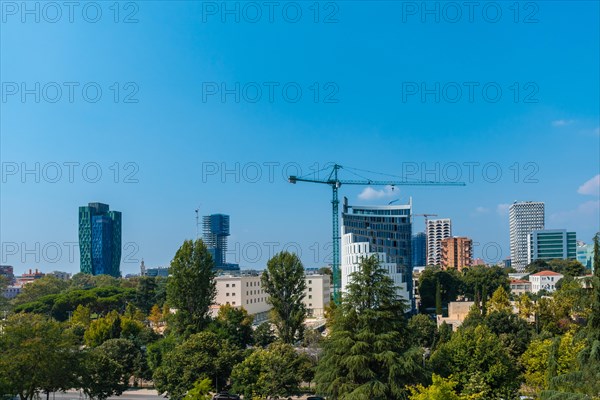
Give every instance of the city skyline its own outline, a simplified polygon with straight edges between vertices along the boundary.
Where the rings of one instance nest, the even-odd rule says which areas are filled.
[[[301,241],[278,242],[274,240],[268,240],[264,242],[250,241],[245,243],[233,242],[233,249],[228,250],[225,255],[240,264],[240,269],[262,269],[271,256],[285,248],[291,251],[299,251],[303,253],[304,263],[306,268],[326,266],[330,263],[331,257],[327,258],[326,251],[330,250],[331,240],[322,243],[308,242],[304,246]],[[31,260],[38,256],[42,261],[47,256],[49,262],[19,262],[15,257],[21,257],[20,253],[12,255],[12,262],[10,256],[3,255],[8,258],[1,263],[15,267],[16,273],[37,267],[44,272],[60,270],[72,273],[80,272],[80,262],[81,254],[78,243],[68,243],[63,248],[71,252],[68,256],[76,261],[64,264],[52,262],[54,256],[45,255],[44,252],[59,251],[60,244],[56,242],[50,242],[36,252],[31,248],[25,248],[24,257]],[[123,240],[122,249],[130,251],[128,262],[122,263],[128,255],[123,254],[121,264],[122,276],[139,273],[139,263],[146,257],[142,256],[136,258],[139,243]],[[488,253],[495,254],[500,244],[496,242],[482,243],[475,238],[473,254],[484,255],[483,259],[489,264],[497,264],[510,257],[510,253],[502,253],[503,257],[485,257],[485,254],[481,254],[482,248],[487,248]],[[419,231],[420,219],[413,211],[413,219],[412,226],[418,226],[411,231],[413,235],[426,232],[426,230]],[[166,262],[150,262],[150,267],[168,267],[175,251]],[[592,237],[588,239],[581,237],[579,233],[575,231],[577,240],[590,244]],[[466,236],[470,235],[461,230],[460,234],[454,232],[448,237]],[[374,202],[362,201],[369,206],[382,206],[387,204],[378,204]],[[322,262],[314,262],[317,256],[324,257]],[[202,218],[216,215],[225,215],[225,213],[212,213]],[[508,211],[505,215],[507,225],[509,225],[509,216]],[[443,220],[447,218],[435,218],[428,221]],[[190,237],[181,237],[181,241],[194,238]],[[571,230],[567,228],[557,227],[550,230],[561,229]],[[509,242],[510,235],[506,235],[506,242]],[[477,252],[477,242],[480,246],[478,254]],[[70,265],[72,268],[64,267],[60,265]],[[9,245],[8,250],[14,250]],[[257,254],[262,256],[258,259]],[[199,239],[204,239],[203,235]],[[473,258],[479,258],[474,255]]]
[[[513,10],[503,9],[503,19],[496,24],[479,18],[454,22],[403,14],[402,3],[340,2],[332,21],[322,21],[332,10],[322,10],[316,23],[308,2],[299,23],[282,20],[253,22],[203,14],[202,2],[181,2],[174,6],[141,1],[134,23],[115,23],[108,2],[98,23],[66,20],[68,9],[59,23],[35,22],[30,15],[24,24],[19,15],[7,15],[0,36],[3,92],[0,132],[1,183],[0,198],[0,241],[4,247],[2,262],[20,271],[36,267],[77,271],[78,256],[70,257],[72,243],[78,243],[75,207],[96,199],[112,205],[125,214],[122,274],[136,271],[142,258],[150,265],[167,265],[183,240],[196,237],[195,212],[229,214],[238,228],[229,238],[232,261],[244,267],[264,267],[271,242],[299,244],[305,265],[326,265],[330,241],[330,191],[317,185],[289,185],[287,176],[315,173],[331,162],[413,179],[467,182],[464,188],[431,188],[341,187],[340,192],[354,204],[379,205],[412,197],[414,213],[435,213],[452,219],[454,233],[474,238],[474,258],[503,259],[509,255],[508,207],[514,200],[546,202],[546,227],[577,232],[577,238],[588,243],[599,228],[600,68],[598,2],[542,2],[535,23],[513,22]],[[52,260],[51,244],[58,243],[63,256],[53,263],[36,262],[29,249]],[[255,257],[252,244],[258,243],[263,256]],[[299,87],[303,95],[299,101],[290,98]],[[502,93],[500,100],[489,98],[498,87]],[[53,103],[58,85],[63,97]],[[269,99],[269,82],[273,82],[273,99]],[[103,97],[91,98],[99,87]],[[263,97],[252,102],[259,88]],[[421,232],[423,221],[414,221]]]

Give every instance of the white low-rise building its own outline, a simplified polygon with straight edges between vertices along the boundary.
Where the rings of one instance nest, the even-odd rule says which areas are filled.
[[[269,318],[269,312],[272,308],[268,301],[269,296],[261,285],[261,276],[257,274],[249,275],[223,275],[215,277],[216,289],[215,303],[211,308],[211,313],[215,318],[221,306],[228,304],[234,307],[244,307],[249,314],[254,316],[254,323],[257,324],[266,320]],[[318,318],[323,316],[324,310],[330,301],[331,293],[331,281],[329,275],[314,274],[310,274],[305,276],[306,287],[303,301],[306,307],[308,316]]]
[[[331,280],[328,274],[323,275],[319,274],[308,274],[305,278],[306,285],[304,303],[307,309],[307,313],[309,317],[322,317],[324,314],[325,307],[330,303],[331,295]]]
[[[529,280],[531,283],[531,290],[533,293],[537,293],[542,290],[545,290],[549,292],[554,292],[556,289],[556,283],[565,276],[561,274],[556,272],[550,271],[540,271],[540,272],[533,274],[529,276]]]
[[[223,275],[215,278],[216,286],[216,291],[215,304],[211,309],[213,316],[217,315],[220,306],[227,304],[236,307],[244,307],[249,314],[254,316],[254,323],[259,323],[268,319],[268,313],[271,307],[267,302],[268,295],[261,286],[261,280],[259,275]]]

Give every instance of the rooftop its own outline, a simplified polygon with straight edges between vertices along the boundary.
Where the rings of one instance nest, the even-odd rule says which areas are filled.
[[[533,276],[562,276],[564,275],[551,271],[547,270],[545,271],[541,271],[537,273],[530,275]]]

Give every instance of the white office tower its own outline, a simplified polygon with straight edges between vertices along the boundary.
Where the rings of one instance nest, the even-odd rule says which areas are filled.
[[[341,257],[341,292],[345,293],[353,272],[357,271],[362,259],[375,255],[380,260],[380,266],[385,269],[397,288],[397,294],[407,301],[411,308],[415,307],[412,295],[411,233],[412,228],[411,219],[411,204],[403,205],[371,206],[349,206],[345,198],[342,216]]]
[[[545,223],[545,207],[543,202],[535,202],[530,201],[526,202],[515,202],[510,206],[509,211],[510,239],[511,265],[518,272],[523,272],[527,264],[529,248],[528,243],[528,235],[535,230],[543,230]]]
[[[427,221],[426,229],[427,241],[427,265],[441,265],[441,260],[442,240],[452,236],[451,219],[434,219]]]

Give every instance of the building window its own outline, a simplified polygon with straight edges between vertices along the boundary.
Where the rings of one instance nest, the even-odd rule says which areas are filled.
[[[235,287],[235,283],[231,285],[233,286],[231,287]]]
[[[229,296],[229,293],[227,291],[226,296]]]
[[[309,295],[308,298],[311,299],[312,299],[312,295]]]
[[[232,302],[232,305],[236,305],[236,302]]]
[[[235,296],[235,293],[232,293],[232,296]]]
[[[309,292],[312,292],[312,288],[310,286],[308,289]]]
[[[226,287],[229,287],[231,285],[227,284],[226,283]]]

